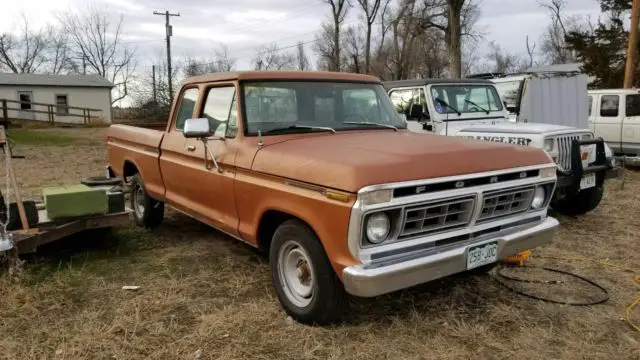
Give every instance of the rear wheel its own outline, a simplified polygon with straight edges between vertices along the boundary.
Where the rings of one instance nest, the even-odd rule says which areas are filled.
[[[164,216],[164,203],[150,197],[146,191],[144,184],[138,173],[132,177],[131,184],[131,192],[130,199],[136,223],[139,226],[147,228],[156,228],[161,224]]]
[[[290,316],[301,323],[321,325],[339,320],[343,310],[346,306],[346,293],[343,285],[336,275],[320,242],[312,231],[306,226],[298,221],[290,220],[280,225],[274,234],[270,249],[270,259],[273,285],[280,303]]]
[[[572,216],[581,215],[593,210],[598,206],[602,199],[604,190],[602,185],[588,189],[582,190],[576,194],[572,195],[568,195],[562,199],[554,202],[551,207],[560,214]]]

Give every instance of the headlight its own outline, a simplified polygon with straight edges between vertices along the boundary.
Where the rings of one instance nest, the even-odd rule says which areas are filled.
[[[537,209],[541,207],[545,203],[546,197],[546,192],[544,188],[545,187],[539,186],[535,188],[533,198],[531,204],[532,209]]]
[[[544,149],[546,152],[550,152],[553,151],[554,147],[554,142],[555,142],[553,138],[549,138],[551,139],[545,139],[544,142]]]
[[[387,214],[383,212],[370,215],[366,223],[366,234],[369,241],[374,244],[378,244],[385,240],[389,234],[390,228],[390,220]]]

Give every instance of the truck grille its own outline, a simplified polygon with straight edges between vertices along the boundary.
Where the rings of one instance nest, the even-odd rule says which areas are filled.
[[[408,207],[403,210],[403,223],[399,238],[404,238],[436,232],[444,229],[448,229],[465,226],[469,224],[473,212],[475,197],[465,197],[456,199],[417,205]]]
[[[521,188],[502,190],[491,192],[484,194],[482,209],[477,221],[481,222],[515,214],[517,213],[526,211],[530,206],[534,192],[534,187],[529,187],[525,188]]]
[[[556,137],[556,140],[558,148],[558,154],[557,163],[563,170],[570,171],[571,169],[571,150],[572,140],[579,140],[581,136],[577,135],[571,135],[569,136],[564,136]]]

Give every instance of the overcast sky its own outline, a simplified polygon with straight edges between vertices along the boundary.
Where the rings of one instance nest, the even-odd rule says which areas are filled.
[[[115,22],[119,15],[124,15],[125,41],[136,47],[138,52],[138,70],[146,71],[166,55],[164,17],[153,15],[154,11],[170,10],[181,15],[170,19],[173,26],[172,53],[175,62],[182,57],[201,59],[212,59],[214,49],[221,44],[227,45],[238,69],[249,69],[254,51],[261,44],[276,42],[279,48],[294,47],[297,41],[307,42],[308,55],[312,56],[312,42],[321,22],[329,16],[331,8],[322,0],[94,0],[98,5],[102,5]],[[484,34],[484,41],[494,41],[507,51],[525,54],[525,38],[528,34],[531,40],[538,41],[549,20],[547,14],[538,4],[538,0],[475,0],[480,3],[481,15],[476,28]],[[55,23],[55,14],[66,9],[78,9],[87,6],[88,0],[4,0],[0,12],[0,32],[11,31],[21,12],[26,13],[33,26],[43,26],[49,23]],[[595,20],[600,12],[598,0],[568,0],[567,15],[591,16]],[[357,23],[358,9],[352,8],[346,24]],[[487,48],[480,45],[480,51]]]
[[[126,40],[139,49],[141,66],[148,67],[155,59],[164,54],[164,17],[153,15],[153,10],[179,12],[180,17],[170,17],[173,26],[172,53],[176,56],[211,57],[213,48],[222,43],[227,44],[232,57],[237,59],[238,68],[248,68],[254,51],[257,46],[266,42],[277,42],[278,48],[293,45],[298,41],[312,41],[320,23],[328,16],[330,9],[322,0],[95,0],[103,5],[111,15],[125,14]],[[510,52],[524,52],[524,39],[528,34],[533,41],[538,39],[548,22],[547,14],[538,4],[538,0],[480,0],[481,17],[478,23],[479,30],[483,32],[487,41],[493,40]],[[9,31],[22,10],[35,25],[43,25],[49,22],[55,22],[54,12],[86,6],[87,0],[5,0],[0,11],[0,32]],[[598,0],[568,0],[568,15],[590,15],[595,19],[599,12]],[[357,15],[354,7],[350,15]],[[355,20],[350,18],[348,23]]]

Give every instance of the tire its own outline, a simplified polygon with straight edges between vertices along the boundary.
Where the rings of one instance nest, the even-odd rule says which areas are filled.
[[[81,184],[88,186],[113,186],[121,184],[121,179],[117,178],[108,178],[104,176],[95,176],[93,177],[89,177],[82,180],[81,179]]]
[[[272,276],[272,282],[278,298],[286,313],[299,322],[311,325],[322,325],[338,321],[347,305],[346,294],[343,284],[336,275],[320,242],[310,228],[296,220],[288,220],[278,227],[275,232],[271,244],[269,254]],[[306,276],[306,281],[300,279]]]
[[[144,184],[139,174],[135,174],[131,179],[131,195],[130,197],[131,205],[136,223],[138,226],[151,229],[156,228],[162,223],[164,215],[164,203],[150,197],[146,191]]]
[[[567,196],[561,200],[554,202],[551,207],[560,214],[571,216],[582,215],[595,209],[602,200],[604,189],[602,185],[583,190],[572,196]]]

